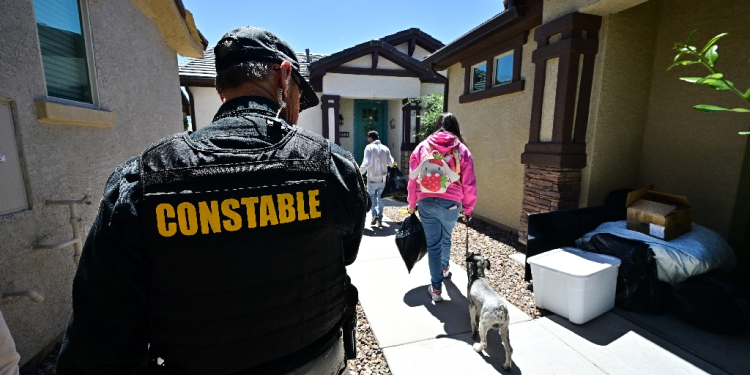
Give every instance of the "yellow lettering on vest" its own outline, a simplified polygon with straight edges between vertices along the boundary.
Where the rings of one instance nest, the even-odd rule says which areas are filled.
[[[277,197],[279,216],[279,222],[282,224],[289,223],[295,221],[296,215],[294,205],[294,195],[287,193],[282,194],[278,194]]]
[[[219,208],[218,201],[210,201],[210,209],[207,202],[198,202],[201,225],[201,230],[202,234],[209,234],[209,225],[211,232],[216,233],[221,232],[221,225]]]
[[[275,206],[271,195],[265,195],[260,197],[260,226],[263,227],[267,226],[269,222],[273,225],[278,225],[278,220]]]
[[[165,237],[170,237],[177,233],[177,224],[173,222],[166,223],[166,218],[175,218],[175,211],[173,206],[166,203],[162,203],[157,206],[156,209],[157,226],[159,234]]]
[[[305,208],[304,193],[302,192],[296,192],[296,196],[297,200],[296,204],[297,208],[297,217],[299,221],[303,221],[309,219],[309,215],[305,212]]]
[[[256,211],[255,206],[260,200],[256,197],[250,197],[248,198],[241,198],[241,204],[246,206],[248,223],[248,228],[256,228],[257,224],[256,217]]]
[[[198,229],[198,224],[195,207],[192,203],[184,202],[179,204],[177,208],[177,213],[180,232],[184,235],[191,236],[197,233]]]
[[[308,190],[308,195],[310,206],[310,217],[314,219],[317,218],[321,217],[321,214],[317,209],[320,204],[320,203],[317,199],[318,194],[319,196],[319,190],[310,190],[309,192]]]
[[[222,202],[221,206],[222,214],[229,219],[223,221],[223,226],[225,230],[230,231],[235,231],[239,230],[242,226],[242,220],[241,215],[233,210],[239,208],[240,203],[235,199],[227,199]]]

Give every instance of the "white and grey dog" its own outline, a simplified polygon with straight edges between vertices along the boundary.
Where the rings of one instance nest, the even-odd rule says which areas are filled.
[[[466,259],[468,278],[468,299],[472,329],[472,338],[476,340],[481,338],[480,342],[474,344],[473,349],[480,354],[487,346],[486,334],[489,329],[497,329],[502,337],[505,354],[505,362],[502,366],[505,371],[511,370],[511,356],[513,351],[509,341],[509,313],[504,301],[490,286],[486,280],[484,272],[490,269],[490,262],[480,254],[470,253]]]

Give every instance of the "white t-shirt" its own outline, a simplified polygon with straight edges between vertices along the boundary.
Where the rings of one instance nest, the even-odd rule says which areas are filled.
[[[365,149],[363,162],[359,169],[361,173],[367,173],[367,177],[368,181],[379,182],[385,182],[388,171],[388,167],[393,165],[394,161],[392,157],[389,149],[378,140],[376,140],[367,145]]]

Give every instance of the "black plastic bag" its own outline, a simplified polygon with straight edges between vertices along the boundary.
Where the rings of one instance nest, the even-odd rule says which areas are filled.
[[[585,251],[613,256],[619,258],[622,262],[618,270],[615,302],[616,306],[628,311],[637,312],[646,312],[658,315],[664,313],[668,308],[670,285],[658,279],[655,259],[653,253],[647,245],[639,241],[629,240],[605,233],[600,233],[592,236],[589,242],[580,247]]]
[[[400,253],[409,273],[417,262],[423,258],[427,252],[426,238],[421,223],[416,215],[412,213],[410,216],[405,219],[395,237],[395,241]]]
[[[381,197],[402,196],[407,196],[407,186],[408,182],[398,167],[389,167],[385,186]]]
[[[672,312],[678,317],[699,328],[713,332],[726,335],[741,334],[750,328],[750,282],[741,280],[724,271],[715,270],[708,273],[696,276],[673,286],[672,303]]]

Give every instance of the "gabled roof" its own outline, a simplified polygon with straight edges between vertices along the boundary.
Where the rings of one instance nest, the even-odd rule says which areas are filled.
[[[417,28],[411,28],[382,38],[361,43],[316,61],[309,66],[312,86],[317,91],[322,91],[322,76],[329,72],[335,72],[351,74],[363,74],[405,76],[419,77],[421,81],[444,83],[441,79],[436,76],[429,70],[421,66],[420,61],[398,50],[393,46],[406,42],[411,43],[409,51],[413,53],[414,45],[418,44],[429,51],[433,51],[442,46],[441,42]],[[406,71],[391,71],[383,69],[367,68],[341,68],[340,65],[369,54],[373,54],[373,65],[377,64],[378,56],[382,56],[405,69]]]
[[[192,86],[213,87],[216,74],[215,69],[215,57],[213,48],[210,48],[205,51],[203,59],[189,59],[179,66],[179,70],[180,84],[184,86]],[[307,56],[305,52],[297,52],[296,56],[300,64],[300,72],[303,77],[309,81],[309,74]],[[310,53],[310,60],[313,62],[319,60],[327,55],[315,54]]]
[[[422,31],[418,28],[411,28],[387,36],[380,39],[394,46],[401,44],[401,43],[415,39],[416,44],[420,45],[429,52],[433,52],[438,49],[443,47],[444,44],[430,35]]]

